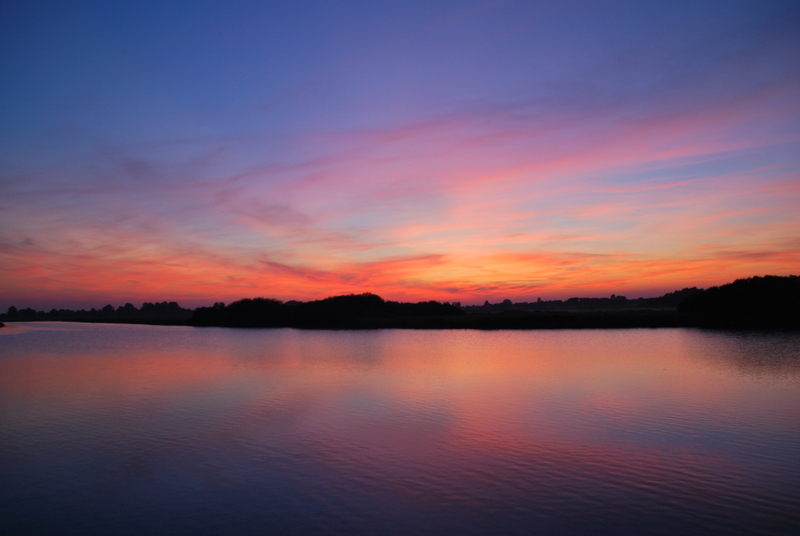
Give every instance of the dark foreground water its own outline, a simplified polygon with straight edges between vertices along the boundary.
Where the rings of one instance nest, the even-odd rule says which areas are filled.
[[[796,335],[739,335],[680,329],[596,331],[409,331],[325,332],[42,323],[13,325],[0,329],[0,533],[28,535],[215,534],[800,534],[800,338]]]

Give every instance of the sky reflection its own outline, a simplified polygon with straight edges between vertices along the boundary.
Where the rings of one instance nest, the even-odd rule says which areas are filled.
[[[413,531],[422,526],[473,533],[588,530],[598,523],[612,533],[629,530],[640,533],[780,533],[800,525],[800,465],[795,454],[800,443],[800,378],[796,367],[742,367],[742,360],[794,362],[800,353],[797,336],[740,336],[689,330],[657,330],[492,332],[446,331],[301,332],[294,330],[237,330],[53,324],[31,324],[28,330],[5,336],[0,378],[3,453],[0,474],[11,486],[1,495],[6,523],[22,528],[45,530],[50,522],[78,526],[94,518],[93,531],[118,530],[122,519],[133,514],[133,528],[195,531],[218,515],[218,522],[252,534],[267,528],[328,532]],[[49,522],[33,514],[45,506],[55,513]],[[86,344],[71,348],[66,342],[79,336]]]

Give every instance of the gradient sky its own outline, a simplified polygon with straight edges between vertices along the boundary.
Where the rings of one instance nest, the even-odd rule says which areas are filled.
[[[256,296],[305,300],[352,292],[372,292],[393,300],[525,301],[580,296],[652,296],[688,286],[710,286],[753,275],[800,273],[800,4],[796,1],[362,1],[3,1],[0,6],[0,307],[95,307],[171,299],[189,307]]]

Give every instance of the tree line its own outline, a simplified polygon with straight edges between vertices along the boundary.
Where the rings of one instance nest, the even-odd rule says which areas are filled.
[[[650,327],[698,327],[744,329],[800,329],[800,276],[757,276],[706,289],[688,288],[659,297],[630,300],[622,296],[514,303],[509,300],[500,303],[461,307],[459,303],[428,301],[413,303],[389,301],[371,293],[342,295],[308,302],[284,301],[268,298],[247,298],[227,304],[222,302],[192,310],[183,308],[176,302],[144,303],[140,309],[129,303],[116,308],[109,304],[100,309],[81,310],[53,309],[48,312],[10,307],[7,313],[0,315],[0,321],[38,321],[42,320],[168,324],[229,327],[285,327],[339,329],[370,328],[425,328],[526,329]]]
[[[92,308],[88,310],[52,309],[48,311],[37,311],[31,308],[18,309],[13,306],[9,307],[7,313],[0,316],[0,320],[11,321],[86,321],[143,322],[173,324],[185,323],[193,315],[193,310],[182,308],[174,301],[153,303],[145,301],[139,309],[130,303],[115,308],[109,304],[99,309]]]
[[[285,303],[278,300],[261,298],[239,300],[227,306],[222,303],[218,303],[211,307],[203,307],[196,309],[189,323],[195,326],[330,328],[366,327],[382,320],[412,318],[464,316],[462,309],[452,304],[433,301],[410,303],[387,301],[371,292],[330,297],[325,299],[307,302],[292,301]]]

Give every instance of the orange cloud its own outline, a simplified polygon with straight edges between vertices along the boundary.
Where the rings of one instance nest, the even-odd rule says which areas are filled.
[[[500,299],[564,298],[577,294],[657,294],[685,286],[717,284],[753,274],[796,272],[800,260],[797,164],[791,150],[798,142],[784,125],[794,110],[785,89],[754,93],[703,107],[672,107],[647,114],[627,115],[612,107],[579,113],[551,112],[527,116],[509,109],[466,111],[398,127],[309,135],[267,142],[315,147],[302,157],[233,166],[214,151],[203,152],[174,178],[155,163],[111,155],[101,173],[70,182],[57,179],[63,171],[44,167],[36,175],[13,178],[1,187],[6,205],[0,239],[2,307],[48,301],[114,302],[177,299],[190,306],[259,295],[287,299],[312,299],[340,293],[371,291],[390,299],[444,299],[471,302]],[[747,134],[753,127],[763,133],[756,138]]]

